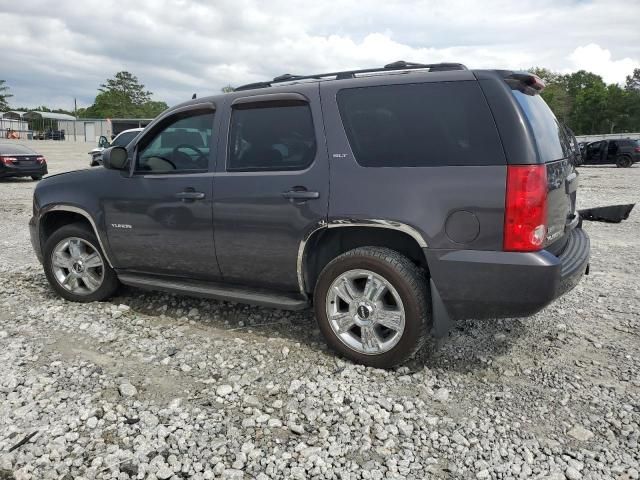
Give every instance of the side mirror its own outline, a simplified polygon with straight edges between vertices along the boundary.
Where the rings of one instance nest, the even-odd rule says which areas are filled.
[[[108,140],[106,136],[100,136],[99,139],[98,143],[98,147],[106,148],[110,145]]]
[[[104,167],[108,169],[119,170],[125,170],[128,160],[128,153],[126,149],[122,147],[116,146],[114,147],[110,147],[103,151],[102,156],[102,162]]]

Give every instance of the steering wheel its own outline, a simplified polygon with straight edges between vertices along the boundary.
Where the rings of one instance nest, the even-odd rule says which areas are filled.
[[[149,170],[154,171],[169,171],[169,169],[164,168],[160,168],[160,165],[155,165],[156,169],[153,165],[159,163],[156,161],[170,165],[172,170],[177,170],[177,167],[174,162],[166,158],[158,156],[152,156],[147,159],[146,165]]]
[[[180,144],[173,148],[172,156],[176,154],[177,153],[181,153],[185,154],[183,152],[179,152],[179,150],[183,148],[187,148],[190,149],[198,154],[198,158],[194,160],[190,157],[188,158],[194,162],[196,162],[202,159],[203,160],[207,161],[207,157],[205,156],[203,152],[196,147],[192,145],[186,144]]]

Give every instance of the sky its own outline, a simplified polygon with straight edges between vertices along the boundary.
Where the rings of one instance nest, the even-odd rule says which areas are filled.
[[[154,100],[165,100],[170,106],[190,98],[194,92],[201,96],[218,93],[225,84],[234,86],[272,78],[283,73],[302,74],[379,66],[398,60],[429,63],[444,61],[461,62],[471,68],[525,69],[535,65],[566,73],[584,69],[601,75],[607,83],[624,83],[626,76],[640,66],[640,0],[484,0],[479,2],[452,0],[308,0],[127,0],[45,0],[0,0],[0,79],[5,79],[13,95],[9,105],[33,107],[41,105],[72,110],[75,97],[79,107],[92,104],[100,84],[122,69],[133,73],[154,95]]]

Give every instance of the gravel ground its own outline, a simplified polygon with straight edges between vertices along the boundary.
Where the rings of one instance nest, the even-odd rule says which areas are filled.
[[[29,246],[28,227],[33,181],[0,179],[0,479],[88,479],[335,478],[339,479],[426,478],[638,479],[640,463],[640,284],[639,211],[623,224],[585,224],[592,241],[591,274],[574,290],[533,318],[457,323],[447,341],[429,344],[414,361],[391,372],[367,368],[338,359],[325,348],[311,312],[295,313],[125,289],[109,303],[71,304],[53,295]],[[580,207],[637,202],[640,168],[583,167],[581,173]],[[87,166],[87,144],[40,142],[37,147],[48,157],[51,173]]]

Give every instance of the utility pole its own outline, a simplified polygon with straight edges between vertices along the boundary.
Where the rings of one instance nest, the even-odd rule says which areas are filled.
[[[77,140],[76,137],[77,123],[78,119],[77,114],[77,100],[78,99],[74,98],[74,115],[75,119],[74,124],[74,142],[78,141]]]

